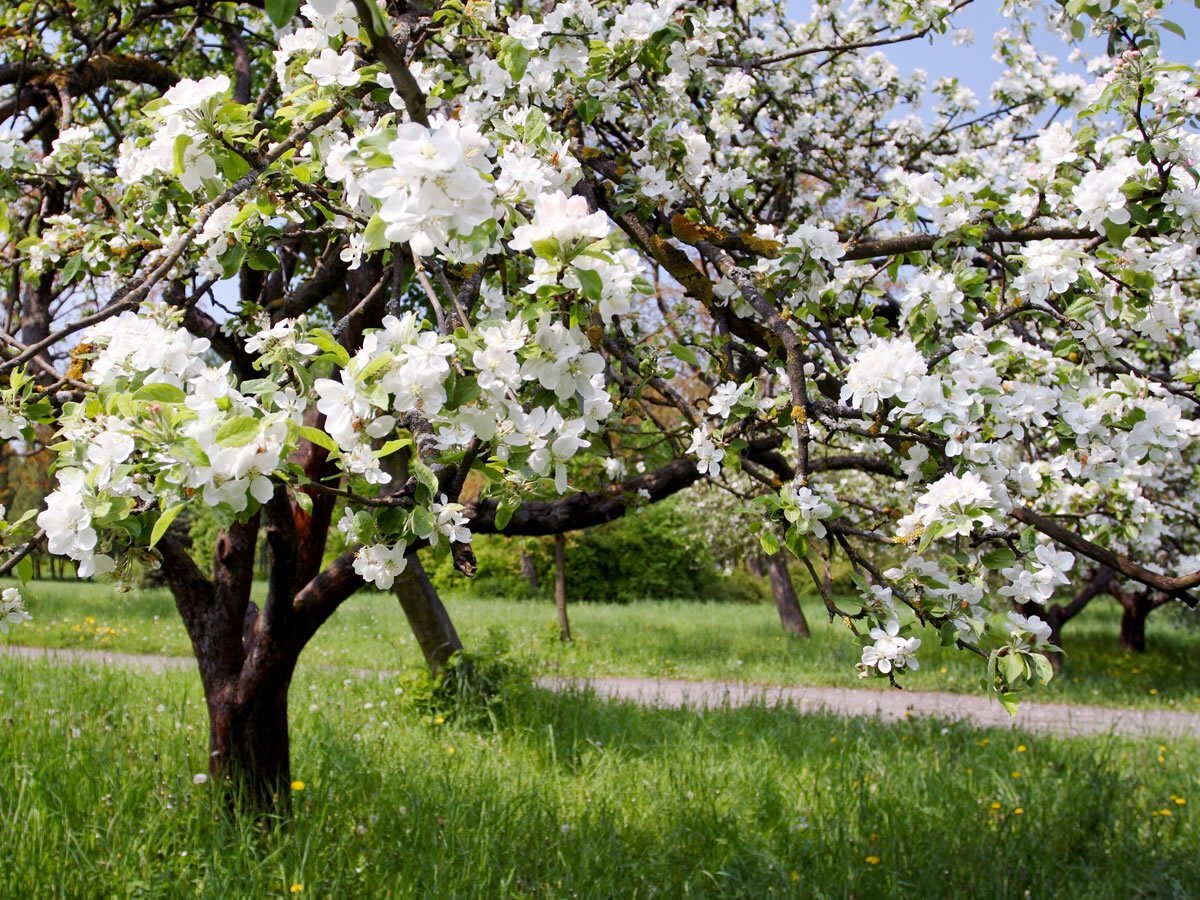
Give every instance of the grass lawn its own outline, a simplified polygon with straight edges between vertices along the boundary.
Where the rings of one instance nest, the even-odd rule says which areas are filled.
[[[0,659],[0,896],[197,896],[223,898],[290,896],[314,897],[463,896],[479,897],[774,896],[833,897],[1194,896],[1200,885],[1200,769],[1196,743],[1096,738],[1066,740],[916,720],[896,726],[757,708],[701,713],[650,710],[534,691],[514,699],[498,729],[477,730],[429,721],[402,707],[395,680],[309,669],[299,674],[292,690],[294,777],[305,783],[289,826],[263,829],[221,813],[210,785],[193,785],[193,773],[206,772],[206,723],[197,678],[186,671],[158,675]]]
[[[814,637],[800,641],[783,638],[773,606],[652,602],[626,605],[577,604],[569,609],[576,640],[565,646],[558,641],[552,604],[450,597],[445,601],[467,647],[479,646],[491,628],[504,632],[514,650],[544,674],[591,675],[620,674],[806,685],[835,685],[886,688],[884,682],[856,678],[857,648],[841,622],[830,624],[817,603],[804,604]],[[1168,609],[1155,614],[1148,623],[1148,653],[1136,655],[1121,653],[1116,644],[1119,616],[1116,604],[1106,598],[1096,601],[1065,628],[1066,669],[1049,687],[1030,694],[1029,699],[1200,711],[1200,630],[1169,621]],[[23,589],[35,621],[12,629],[8,642],[55,647],[74,647],[190,656],[190,645],[166,590],[114,593],[109,584],[40,581]],[[420,665],[420,655],[397,602],[389,595],[365,591],[344,605],[305,651],[300,665],[403,669]],[[971,692],[981,691],[982,666],[976,657],[939,646],[936,633],[929,634],[920,654],[921,669],[903,680],[911,688]]]

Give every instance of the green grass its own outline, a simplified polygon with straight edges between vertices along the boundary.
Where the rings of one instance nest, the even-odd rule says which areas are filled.
[[[1200,771],[1196,743],[1096,738],[1065,740],[916,721],[894,726],[755,708],[698,713],[650,710],[534,691],[516,701],[499,729],[485,732],[431,723],[401,708],[394,681],[308,669],[293,684],[293,773],[304,782],[290,826],[264,829],[221,813],[210,785],[193,785],[192,774],[206,770],[206,728],[198,681],[193,673],[148,674],[0,659],[0,897],[284,897],[298,883],[309,897],[459,896],[468,897],[790,896],[825,897],[1194,896],[1200,881]]]
[[[565,646],[559,643],[551,604],[449,597],[446,604],[468,648],[479,644],[490,628],[503,629],[517,653],[534,660],[539,672],[589,676],[613,674],[790,684],[837,685],[887,689],[881,680],[860,681],[855,675],[856,647],[841,622],[830,624],[817,604],[805,603],[813,638],[799,641],[783,638],[773,607],[647,601],[624,606],[581,604],[569,608],[576,640]],[[1135,655],[1119,652],[1116,640],[1119,616],[1115,602],[1099,599],[1065,628],[1066,669],[1049,687],[1029,694],[1027,699],[1200,711],[1200,681],[1194,661],[1200,646],[1200,629],[1179,626],[1163,609],[1149,620],[1148,653]],[[35,621],[11,630],[9,642],[58,647],[76,647],[189,656],[190,646],[166,591],[114,592],[109,584],[40,582],[23,590]],[[402,669],[420,665],[420,656],[397,602],[390,595],[365,592],[347,602],[305,651],[301,664]],[[937,634],[929,634],[920,654],[921,670],[903,679],[909,688],[980,692],[982,667],[977,657],[938,646]]]

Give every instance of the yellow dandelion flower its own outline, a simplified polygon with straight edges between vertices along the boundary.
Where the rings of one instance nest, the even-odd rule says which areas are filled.
[[[800,878],[800,874],[794,870],[789,873],[789,879],[793,882],[797,882]]]
[[[1013,815],[1019,816],[1024,814],[1024,808],[1018,807],[1013,810]]]
[[[291,783],[291,789],[296,792],[303,791],[306,786],[304,781],[296,780]]]
[[[871,855],[873,856],[867,856],[864,860],[870,865],[877,865],[881,862],[881,858],[877,856]]]
[[[1002,804],[998,802],[992,802],[990,805],[990,809],[994,810],[998,810],[1002,808]]]
[[[290,887],[290,893],[295,894],[301,893],[303,891],[304,887],[302,883],[296,882],[298,883],[293,883]]]
[[[1021,777],[1021,773],[1018,771],[1014,771],[1011,773],[1011,777],[1015,779],[1019,779]]]
[[[1180,806],[1184,806],[1187,802],[1186,798],[1179,796],[1173,796],[1172,798],[1176,805]]]
[[[1027,752],[1027,748],[1025,744],[1021,744],[1016,747],[1018,753],[1023,753]]]
[[[446,752],[448,755],[452,755],[456,753],[456,748],[452,747],[447,747]]]

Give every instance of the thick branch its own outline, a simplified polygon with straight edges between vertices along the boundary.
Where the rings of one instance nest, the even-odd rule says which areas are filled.
[[[1090,541],[1060,525],[1051,519],[1035,513],[1026,507],[1013,507],[1011,515],[1018,521],[1031,526],[1062,545],[1149,587],[1182,600],[1194,608],[1198,600],[1187,592],[1200,585],[1200,571],[1177,577],[1165,576],[1151,571],[1124,556]]]

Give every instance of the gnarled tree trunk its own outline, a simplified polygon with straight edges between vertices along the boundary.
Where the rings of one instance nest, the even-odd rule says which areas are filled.
[[[402,608],[433,675],[437,676],[454,653],[462,651],[463,646],[446,609],[416,554],[408,555],[405,570],[395,581],[392,589]]]
[[[811,632],[800,605],[788,567],[785,551],[781,550],[766,558],[766,564],[777,609],[784,632],[793,637],[808,637]]]

